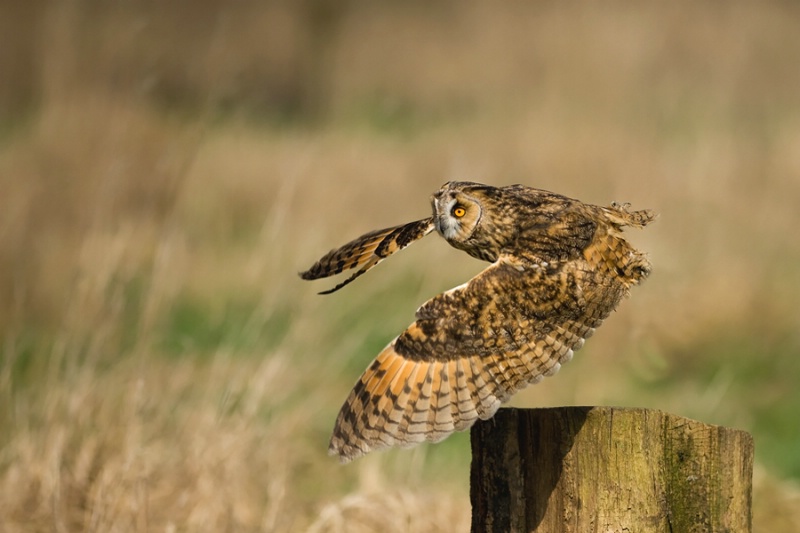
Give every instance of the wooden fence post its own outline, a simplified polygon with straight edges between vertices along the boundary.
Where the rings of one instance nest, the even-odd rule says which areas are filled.
[[[475,424],[471,434],[472,445],[471,492],[473,533],[545,532],[549,533],[620,532],[643,533],[749,533],[751,529],[751,487],[754,444],[747,432],[702,423],[655,410],[600,407],[566,407],[541,409],[500,409],[493,419]]]

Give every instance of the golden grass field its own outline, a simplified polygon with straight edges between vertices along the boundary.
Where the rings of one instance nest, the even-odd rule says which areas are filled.
[[[469,530],[469,437],[461,433],[438,445],[378,453],[342,467],[325,454],[336,411],[359,374],[429,296],[463,282],[482,266],[431,236],[333,296],[315,295],[329,284],[303,282],[295,275],[326,251],[366,231],[426,216],[430,194],[448,179],[537,186],[599,204],[621,201],[660,212],[659,221],[630,238],[651,256],[655,272],[557,376],[514,397],[514,406],[587,405],[645,406],[747,430],[755,436],[754,531],[782,533],[800,530],[800,266],[800,31],[800,7],[792,3],[516,3],[512,4],[387,2],[115,3],[68,1],[0,5],[0,428],[0,531],[181,531],[442,532]]]

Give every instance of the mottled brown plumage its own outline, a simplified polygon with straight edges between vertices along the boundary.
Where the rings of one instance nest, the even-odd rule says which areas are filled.
[[[466,429],[478,419],[489,419],[504,401],[521,388],[556,373],[628,293],[630,287],[644,279],[650,272],[649,260],[621,237],[624,226],[643,227],[655,218],[651,211],[629,211],[628,205],[595,206],[549,192],[520,185],[497,187],[465,182],[449,182],[432,196],[433,217],[367,234],[327,254],[300,276],[313,280],[359,267],[355,274],[326,293],[336,291],[384,259],[436,229],[451,245],[492,264],[465,284],[434,297],[419,308],[414,322],[381,352],[357,382],[337,417],[329,451],[345,462],[377,449],[441,440],[453,432]]]

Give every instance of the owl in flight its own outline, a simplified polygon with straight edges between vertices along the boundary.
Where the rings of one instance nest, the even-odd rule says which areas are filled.
[[[356,269],[351,276],[322,295],[340,289],[395,252],[436,230],[450,245],[491,264],[472,279],[425,302],[416,312],[416,320],[384,349],[361,376],[338,414],[328,451],[345,463],[374,450],[444,439],[453,432],[467,429],[479,419],[488,419],[517,391],[556,373],[628,293],[630,288],[648,276],[651,266],[645,255],[631,246],[622,236],[624,226],[644,227],[656,217],[650,210],[631,211],[627,205],[594,206],[554,193],[521,185],[498,187],[468,182],[448,182],[431,197],[432,217],[368,233],[328,253],[300,276],[309,281]]]

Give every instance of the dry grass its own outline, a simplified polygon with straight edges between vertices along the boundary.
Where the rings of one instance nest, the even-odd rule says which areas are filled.
[[[560,375],[516,397],[516,405],[601,404],[646,405],[752,430],[764,463],[755,480],[756,531],[793,532],[799,528],[797,480],[796,431],[785,422],[796,420],[799,339],[800,245],[791,231],[800,224],[800,77],[796,6],[775,4],[517,5],[500,9],[473,3],[436,7],[351,3],[348,11],[325,19],[324,3],[227,4],[209,1],[189,7],[71,2],[3,8],[0,65],[16,77],[0,87],[0,198],[0,323],[4,324],[0,388],[0,531],[466,531],[469,518],[466,439],[461,435],[436,446],[374,455],[343,468],[325,456],[326,439],[340,401],[375,351],[410,320],[416,304],[476,272],[481,265],[433,239],[419,243],[345,292],[322,299],[293,275],[321,253],[362,231],[425,215],[428,194],[449,178],[536,185],[600,204],[618,200],[658,210],[662,219],[633,239],[654,259],[655,273]],[[723,339],[732,332],[752,349],[734,349]]]

